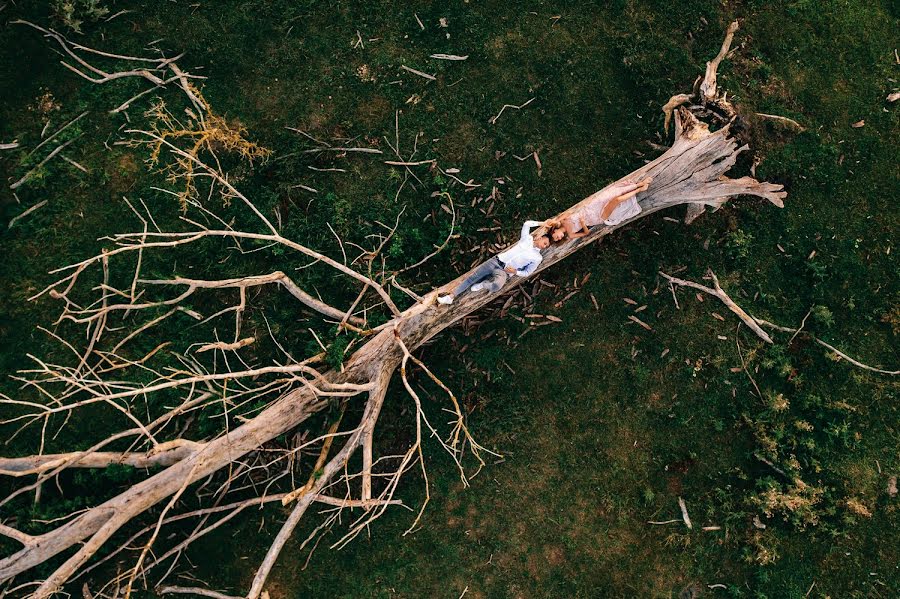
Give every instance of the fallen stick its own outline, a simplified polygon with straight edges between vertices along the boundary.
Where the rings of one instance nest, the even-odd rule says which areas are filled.
[[[692,529],[692,524],[687,511],[686,504],[683,498],[679,497],[678,502],[682,515],[683,520],[688,529]]]
[[[419,76],[432,81],[436,80],[436,77],[405,65],[401,65],[401,69],[402,69]]]
[[[60,134],[89,113],[89,111],[86,111],[81,114],[75,118],[70,121],[43,141],[40,144],[30,151],[26,157],[31,155],[43,146],[54,139]]]
[[[658,272],[671,283],[700,290],[718,298],[765,342],[772,344],[774,343],[767,333],[760,328],[755,319],[748,314],[729,297],[720,286],[717,278],[711,269],[707,271],[714,284],[715,288],[711,288],[689,281],[673,277],[661,271]]]
[[[17,216],[11,219],[8,225],[8,229],[11,229],[16,222],[42,207],[47,204],[48,200],[43,200],[23,212]]]
[[[209,597],[213,599],[243,599],[242,597],[238,597],[198,587],[165,586],[157,590],[160,595],[169,594],[184,594]]]
[[[457,55],[437,53],[430,55],[430,57],[436,59],[454,61],[463,61],[467,59],[469,55]]]
[[[784,123],[796,128],[800,131],[805,131],[805,127],[796,121],[790,118],[781,116],[757,112],[756,115],[764,118],[778,122]]]
[[[768,343],[774,343],[769,335],[762,330],[761,325],[786,333],[792,333],[791,342],[800,333],[807,335],[814,341],[856,366],[863,369],[892,376],[900,375],[900,370],[888,370],[867,365],[855,359],[812,334],[799,328],[784,327],[750,315],[737,305],[722,289],[715,274],[711,270],[707,271],[713,281],[715,289],[692,282],[673,277],[661,271],[658,273],[674,284],[694,288],[718,298],[762,339]]]
[[[495,124],[496,122],[506,109],[509,108],[519,110],[527,106],[537,98],[532,98],[520,105],[503,104],[503,106],[496,116],[492,117],[488,122],[491,124]]]
[[[828,343],[823,341],[811,333],[805,331],[803,332],[817,343],[828,349],[857,367],[874,372],[894,376],[900,375],[900,370],[888,370],[867,365],[851,357]],[[769,327],[782,332],[798,333],[801,329],[780,326],[762,319],[755,319],[760,325]]]
[[[82,136],[80,135],[62,144],[55,149],[37,165],[26,173],[21,179],[11,185],[10,189],[15,190],[23,184],[36,172],[60,152],[66,147]]]

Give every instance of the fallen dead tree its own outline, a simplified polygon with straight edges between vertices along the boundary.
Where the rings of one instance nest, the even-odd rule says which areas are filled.
[[[160,130],[132,130],[134,138],[151,146],[155,155],[167,151],[190,175],[189,186],[201,179],[244,208],[257,224],[254,230],[236,230],[187,195],[178,194],[205,219],[185,219],[191,230],[172,232],[157,230],[151,214],[134,211],[144,226],[141,231],[111,236],[112,247],[96,256],[55,271],[61,278],[34,297],[51,296],[64,304],[59,321],[84,326],[88,337],[85,349],[60,339],[72,352],[75,365],[52,364],[34,357],[35,367],[21,374],[23,382],[46,400],[2,398],[4,407],[18,412],[4,424],[42,425],[42,448],[48,422],[89,406],[105,406],[130,424],[84,451],[0,459],[0,474],[36,477],[0,502],[0,506],[37,489],[68,468],[97,468],[116,462],[163,468],[108,500],[70,517],[50,531],[33,537],[9,526],[0,526],[0,534],[18,542],[22,548],[0,560],[0,582],[8,581],[8,590],[43,599],[61,590],[68,582],[130,548],[138,553],[125,570],[93,594],[97,596],[129,596],[138,585],[154,585],[145,573],[172,558],[167,574],[190,542],[223,524],[248,507],[278,500],[292,509],[257,571],[246,596],[255,599],[263,594],[266,580],[287,540],[314,502],[336,507],[314,533],[333,522],[343,508],[361,509],[336,545],[346,544],[397,500],[394,496],[405,473],[417,467],[426,472],[422,441],[433,434],[456,461],[463,481],[470,476],[463,464],[463,452],[470,452],[481,465],[486,451],[470,436],[458,399],[413,353],[424,343],[525,280],[515,276],[496,294],[464,294],[451,307],[436,304],[437,294],[462,279],[443,284],[401,311],[390,294],[391,286],[401,289],[394,276],[365,274],[287,237],[217,167]],[[674,145],[656,159],[623,178],[634,181],[652,176],[652,186],[638,198],[642,211],[634,220],[685,203],[692,219],[707,206],[718,207],[731,198],[746,195],[760,196],[780,207],[785,194],[780,185],[725,176],[745,149],[730,134],[734,109],[716,89],[716,68],[728,52],[735,24],[695,94],[677,96],[665,106],[675,123]],[[209,239],[272,245],[326,265],[360,291],[356,301],[347,308],[331,306],[309,294],[282,272],[216,281],[142,279],[142,256],[174,250]],[[305,308],[362,336],[339,369],[330,368],[321,354],[296,361],[288,351],[270,366],[246,366],[236,353],[248,287],[280,284]],[[181,369],[166,371],[152,369],[149,360],[166,342],[142,358],[128,358],[122,347],[180,310],[195,315],[181,303],[198,289],[238,289],[240,303],[210,316],[234,315],[234,343],[206,344],[224,357],[217,371],[207,370],[190,352],[180,357]],[[377,422],[396,370],[415,407],[415,441],[400,455],[376,456],[373,448]],[[252,499],[226,503],[225,496],[236,487],[246,488],[250,473],[282,465],[310,449],[319,453],[308,480],[289,493],[268,495],[263,489]],[[266,403],[263,410],[240,419],[241,424],[207,440],[189,441],[178,436],[178,423],[197,410],[218,402],[237,412],[249,400]],[[333,403],[363,402],[361,417],[348,428],[340,429],[342,415],[318,436],[271,455],[260,450],[274,439],[299,427]],[[407,376],[412,363],[446,393],[452,423],[443,433],[429,421]],[[597,227],[584,237],[546,249],[540,271],[627,224]],[[175,64],[164,60],[153,63],[155,71],[137,70],[123,74],[144,77],[156,85],[178,82],[200,114],[209,108],[179,69],[169,81],[157,73]],[[152,550],[163,526],[188,518],[200,521],[188,538],[162,554]],[[183,493],[197,482],[206,487],[217,473],[208,508],[176,514]],[[151,420],[141,418],[145,398],[162,393],[180,400]],[[88,304],[75,300],[81,277],[99,272],[98,297]],[[160,515],[128,539],[119,539],[122,529],[159,504]],[[135,273],[123,285],[113,282],[111,263],[129,259]],[[27,580],[29,570],[55,559],[55,569],[44,580]],[[78,64],[97,75],[97,84],[116,78],[116,74],[93,69],[79,57]],[[370,329],[366,315],[378,309],[386,313],[387,322]],[[169,299],[149,300],[149,288],[177,290]],[[82,46],[73,46],[56,33],[43,30],[71,55]],[[102,547],[118,546],[97,563],[88,563]],[[350,473],[348,463],[361,451],[360,471]],[[158,314],[134,326],[134,315]],[[385,247],[383,242],[367,254],[369,262]],[[211,592],[172,586],[168,592]],[[702,115],[719,129],[714,131],[694,113]],[[124,323],[126,332],[110,325]],[[143,378],[127,378],[136,371]]]

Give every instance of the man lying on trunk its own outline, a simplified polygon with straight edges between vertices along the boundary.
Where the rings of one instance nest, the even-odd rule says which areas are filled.
[[[520,239],[514,246],[492,258],[480,266],[468,276],[453,289],[438,296],[437,302],[447,305],[452,304],[455,298],[469,290],[474,292],[485,290],[490,293],[495,292],[502,288],[512,274],[523,278],[534,272],[542,260],[541,250],[550,246],[550,238],[544,234],[534,239],[530,232],[532,228],[543,225],[543,221],[529,221],[524,222],[520,235]]]

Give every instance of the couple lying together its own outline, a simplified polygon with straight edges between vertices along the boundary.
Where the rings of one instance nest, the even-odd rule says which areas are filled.
[[[614,184],[596,193],[558,217],[545,222],[528,220],[524,223],[519,240],[514,246],[492,258],[480,266],[453,289],[438,295],[437,302],[447,305],[452,304],[455,298],[469,290],[495,292],[502,288],[512,275],[524,277],[533,273],[542,261],[541,250],[548,248],[551,244],[588,235],[591,227],[602,223],[611,226],[616,225],[637,215],[641,210],[636,199],[637,194],[646,190],[652,181],[651,177],[636,183],[625,181]],[[546,226],[546,232],[536,237],[531,236],[531,228]]]

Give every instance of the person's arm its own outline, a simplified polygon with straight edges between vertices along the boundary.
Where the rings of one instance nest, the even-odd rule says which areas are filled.
[[[524,240],[531,237],[531,229],[535,227],[543,225],[543,221],[526,220],[523,225],[520,236],[520,241]]]
[[[530,262],[524,267],[516,271],[516,274],[521,277],[525,277],[528,276],[534,272],[542,261],[542,256],[538,255],[538,258]]]
[[[563,224],[568,237],[572,239],[583,237],[589,234],[589,228],[584,225],[583,221],[580,217],[576,219],[566,219]]]

